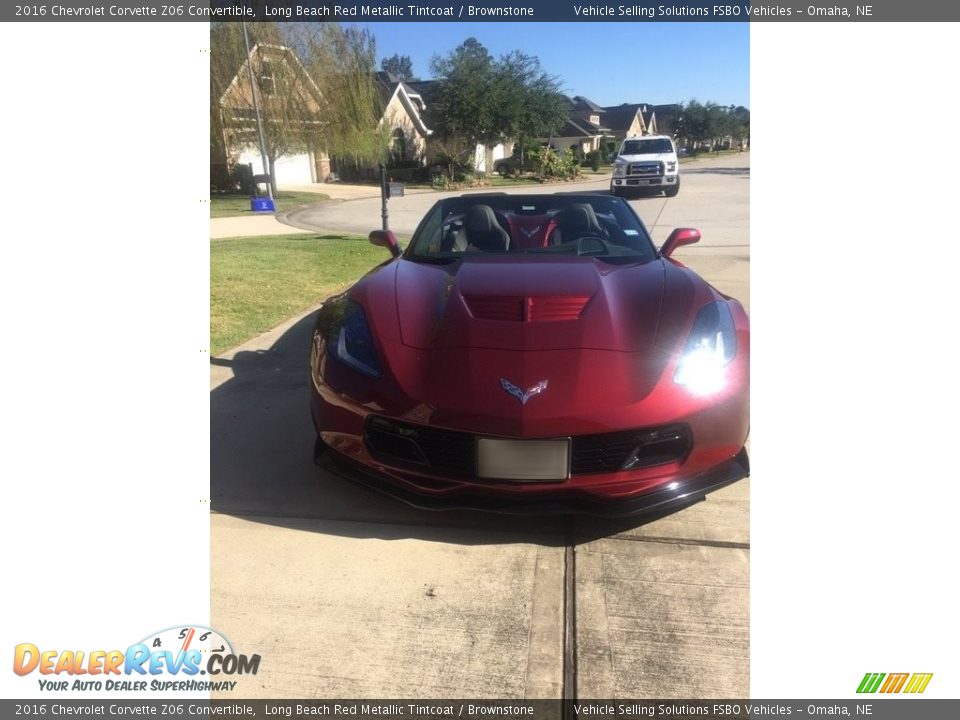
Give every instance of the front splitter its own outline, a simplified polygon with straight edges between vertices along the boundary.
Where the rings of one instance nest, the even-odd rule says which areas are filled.
[[[413,492],[394,484],[318,441],[314,455],[315,464],[337,476],[394,498],[417,508],[436,511],[469,510],[518,515],[583,515],[605,517],[619,517],[661,513],[675,507],[685,506],[702,499],[711,492],[749,476],[749,459],[745,448],[729,460],[703,473],[676,483],[674,487],[657,490],[626,499],[605,500],[581,491],[560,491],[548,497],[528,498],[505,497],[469,491],[460,491],[441,496],[434,496]]]

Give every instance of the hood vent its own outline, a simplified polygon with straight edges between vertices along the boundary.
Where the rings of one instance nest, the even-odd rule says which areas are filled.
[[[463,298],[472,316],[477,319],[522,322],[548,322],[574,320],[579,318],[590,297],[579,295],[516,296],[500,295],[467,295]]]

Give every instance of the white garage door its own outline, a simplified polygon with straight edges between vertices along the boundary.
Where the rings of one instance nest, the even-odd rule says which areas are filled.
[[[311,153],[302,153],[281,157],[275,163],[276,181],[278,186],[309,184],[315,182],[313,157]],[[258,150],[247,150],[240,155],[239,162],[252,164],[254,174],[264,174],[262,168],[261,157]]]

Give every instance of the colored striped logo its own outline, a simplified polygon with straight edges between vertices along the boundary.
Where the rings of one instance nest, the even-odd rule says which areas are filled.
[[[933,673],[893,673],[889,674],[868,672],[864,676],[856,691],[858,693],[906,693],[915,694],[924,692],[932,677]]]

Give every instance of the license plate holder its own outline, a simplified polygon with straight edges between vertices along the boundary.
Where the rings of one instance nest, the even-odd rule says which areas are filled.
[[[482,480],[505,480],[517,482],[561,482],[569,478],[570,460],[570,438],[542,440],[522,440],[491,438],[477,438],[477,477]]]

